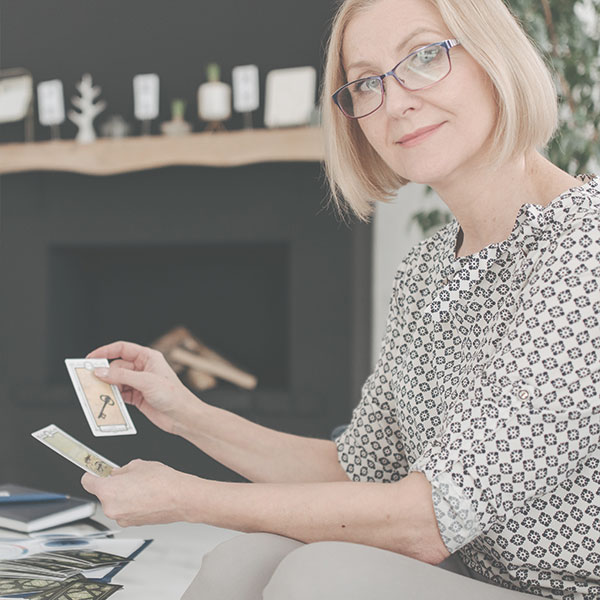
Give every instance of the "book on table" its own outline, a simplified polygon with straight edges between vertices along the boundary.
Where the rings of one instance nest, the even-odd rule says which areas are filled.
[[[28,533],[46,529],[92,516],[97,508],[94,501],[69,496],[55,495],[44,491],[14,484],[0,484],[0,527]],[[53,497],[57,496],[57,499],[41,499]],[[37,494],[40,499],[36,499]]]

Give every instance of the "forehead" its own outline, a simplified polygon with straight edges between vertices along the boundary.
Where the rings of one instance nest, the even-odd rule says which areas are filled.
[[[451,36],[436,7],[428,0],[379,0],[372,5],[358,12],[348,23],[344,32],[342,47],[342,60],[345,69],[357,62],[367,63],[375,65],[382,61],[386,64],[391,60],[397,60],[398,56],[399,46],[409,44],[412,39],[420,40],[427,37],[428,33],[432,41],[439,41]]]

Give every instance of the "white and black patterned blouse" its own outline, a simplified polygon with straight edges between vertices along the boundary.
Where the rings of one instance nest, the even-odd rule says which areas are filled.
[[[600,599],[600,179],[589,177],[545,206],[523,204],[509,238],[468,257],[454,258],[459,225],[455,220],[439,232],[412,249],[397,271],[382,350],[375,369],[366,382],[350,426],[337,440],[340,461],[352,480],[392,482],[415,470],[424,473],[432,485],[435,511],[442,538],[450,553],[460,549],[461,558],[474,573],[496,584],[557,599]]]

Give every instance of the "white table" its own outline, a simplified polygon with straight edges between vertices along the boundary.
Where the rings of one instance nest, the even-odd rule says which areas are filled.
[[[121,528],[103,514],[100,507],[93,518],[113,530],[121,530],[114,537],[153,539],[154,541],[129,564],[113,578],[112,583],[125,586],[112,596],[116,600],[179,600],[197,573],[204,555],[220,543],[240,533],[203,524],[177,523],[161,525]]]

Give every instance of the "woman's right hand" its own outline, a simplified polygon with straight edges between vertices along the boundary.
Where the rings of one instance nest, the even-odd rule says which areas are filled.
[[[174,425],[183,418],[193,403],[199,401],[182,383],[159,351],[130,342],[118,341],[99,348],[88,354],[87,358],[104,358],[112,360],[109,368],[100,368],[95,370],[96,376],[103,381],[118,386],[125,402],[134,405],[152,422],[160,428],[170,433],[174,433]]]

